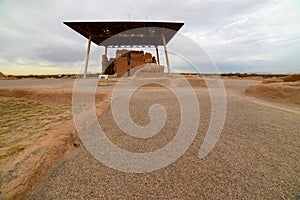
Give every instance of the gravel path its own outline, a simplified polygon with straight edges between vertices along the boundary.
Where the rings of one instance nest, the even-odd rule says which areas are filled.
[[[227,95],[227,117],[222,134],[215,148],[203,159],[198,159],[198,153],[208,126],[210,114],[210,103],[207,91],[198,88],[196,92],[200,102],[201,120],[198,134],[193,143],[185,154],[170,166],[153,172],[141,174],[130,174],[114,170],[100,163],[82,146],[69,152],[66,156],[58,160],[28,193],[25,199],[154,199],[272,199],[295,199],[300,190],[300,142],[299,137],[300,123],[300,116],[298,112],[293,113],[276,107],[286,107],[283,105],[269,106],[261,100],[252,101],[235,88],[230,92],[236,95]],[[124,134],[114,123],[110,108],[99,119],[100,123],[107,135],[116,145],[129,151],[146,152],[161,148],[171,140],[177,130],[180,118],[178,104],[174,96],[166,90],[152,89],[142,89],[135,93],[132,99],[131,113],[134,121],[141,126],[149,123],[148,112],[149,104],[157,102],[167,107],[168,119],[164,128],[160,134],[148,139],[137,139]]]

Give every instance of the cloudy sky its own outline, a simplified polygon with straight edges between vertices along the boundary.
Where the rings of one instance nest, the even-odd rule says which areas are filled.
[[[181,34],[189,38],[202,47],[216,64],[221,72],[251,72],[274,73],[300,73],[300,0],[242,0],[238,1],[230,0],[168,0],[132,1],[124,0],[120,1],[112,0],[106,1],[86,0],[82,1],[72,0],[47,1],[43,0],[0,0],[0,70],[6,74],[43,74],[76,73],[85,59],[87,40],[64,25],[62,21],[100,20],[128,20],[130,12],[130,20],[141,20],[182,21],[186,23],[180,31]],[[93,49],[98,48],[94,44]],[[198,52],[193,52],[196,56]]]

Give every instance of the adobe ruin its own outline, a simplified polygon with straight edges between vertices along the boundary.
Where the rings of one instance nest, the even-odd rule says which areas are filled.
[[[133,75],[136,70],[132,70],[132,69],[145,64],[149,64],[151,63],[156,65],[156,58],[149,52],[139,51],[122,49],[124,50],[116,50],[116,58],[110,58],[110,60],[109,61],[106,55],[102,55],[102,74],[114,75],[115,73],[119,78],[127,73],[127,77]],[[152,72],[155,73],[155,70]]]

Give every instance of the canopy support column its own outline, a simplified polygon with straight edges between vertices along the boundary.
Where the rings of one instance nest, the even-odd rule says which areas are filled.
[[[156,46],[156,52],[157,60],[157,64],[160,65],[160,61],[159,57],[158,46]]]
[[[87,51],[86,60],[85,65],[85,69],[83,78],[86,79],[87,73],[88,64],[90,52],[91,40],[92,36],[90,35],[89,37]]]
[[[107,56],[107,51],[108,47],[106,45],[105,47],[105,56]]]
[[[169,62],[167,49],[166,44],[165,36],[164,35],[162,36],[164,47],[166,60],[168,69],[168,74],[170,75],[171,74],[170,70],[170,66]]]

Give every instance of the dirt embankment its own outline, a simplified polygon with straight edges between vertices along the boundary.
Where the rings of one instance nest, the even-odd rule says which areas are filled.
[[[278,82],[293,82],[300,81],[300,74],[293,74],[291,75],[290,75],[282,77],[276,77],[265,79],[264,79],[262,83],[265,84],[273,83]]]
[[[0,96],[10,97],[27,99],[49,104],[62,104],[60,103],[67,104],[72,104],[72,91],[68,90],[56,91],[58,90],[43,90],[29,89],[19,88],[11,89],[3,88],[5,89],[0,89]],[[96,101],[98,101],[102,100],[105,95],[101,93],[96,93],[95,96]]]
[[[0,71],[0,80],[8,80],[8,77]]]
[[[69,121],[64,121],[45,136],[25,148],[17,154],[9,158],[8,161],[0,165],[0,184],[1,188],[0,195],[0,199],[22,199],[22,195],[30,188],[31,188],[38,179],[40,177],[44,174],[54,161],[61,157],[68,150],[80,145],[80,144],[73,120],[67,120]],[[52,104],[71,104],[72,100],[72,91],[59,91],[24,89],[0,89],[0,96],[25,99],[41,102],[47,105]],[[96,102],[98,103],[96,109],[97,114],[101,114],[109,104],[106,101],[103,105],[103,100],[109,98],[110,94],[96,93]]]
[[[194,77],[192,78],[187,78],[187,79],[189,83],[192,87],[207,87],[206,83],[204,79],[200,77]]]
[[[289,75],[281,78],[267,79],[266,79],[262,84],[258,85],[251,86],[245,90],[246,93],[269,98],[275,99],[280,101],[289,103],[300,104],[300,74],[296,74],[292,75]]]
[[[2,179],[1,193],[3,199],[21,199],[23,193],[33,186],[39,177],[50,167],[52,163],[63,155],[66,151],[72,147],[77,144],[78,137],[74,127],[73,121],[71,120],[62,125],[56,130],[47,136],[44,137],[37,142],[26,148],[16,156],[8,162],[1,167]]]

